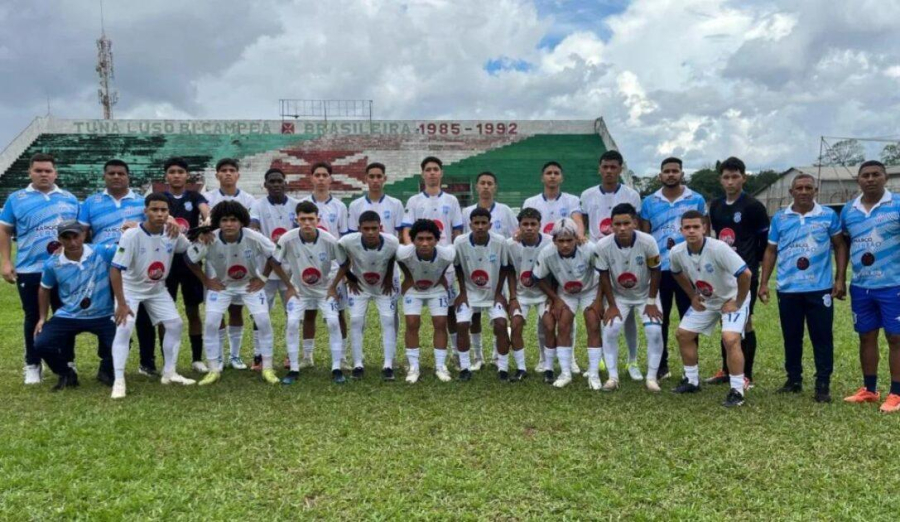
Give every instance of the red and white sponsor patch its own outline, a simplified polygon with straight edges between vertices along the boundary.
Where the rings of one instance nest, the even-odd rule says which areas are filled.
[[[57,241],[53,240],[47,244],[46,249],[47,253],[52,255],[53,254],[61,247],[61,243]]]
[[[189,223],[186,219],[182,218],[178,217],[180,218],[175,218],[175,222],[180,228],[182,232],[187,232],[190,228]]]
[[[695,285],[699,293],[704,297],[709,297],[713,295],[713,287],[710,283],[703,281],[696,281]]]
[[[520,281],[523,286],[527,288],[530,288],[534,286],[534,280],[532,276],[532,271],[526,271],[521,273],[520,277]]]
[[[575,294],[581,292],[583,286],[582,282],[578,281],[570,281],[565,283],[563,287],[565,292],[571,294]]]
[[[310,285],[314,285],[320,280],[322,276],[321,272],[317,269],[313,267],[309,267],[302,271],[301,279],[305,284]]]
[[[363,278],[366,283],[370,285],[374,285],[379,283],[381,279],[381,274],[374,272],[367,272],[363,274]]]
[[[612,218],[606,218],[601,221],[599,225],[599,229],[601,234],[605,236],[605,235],[609,235],[612,231]]]
[[[444,225],[442,221],[438,220],[433,220],[433,221],[436,225],[439,231],[443,232],[444,228]]]
[[[277,242],[283,234],[284,234],[288,231],[284,228],[279,228],[281,227],[274,229],[271,234],[271,238],[273,242]]]
[[[432,287],[433,285],[432,281],[428,280],[417,280],[415,283],[416,288],[419,290],[426,290]]]
[[[637,284],[638,280],[636,275],[632,273],[626,272],[619,275],[617,279],[618,284],[624,288],[629,289],[634,288]]]
[[[549,223],[543,227],[543,233],[547,234],[551,234],[553,227],[553,222]]]
[[[156,281],[163,279],[165,275],[165,265],[159,261],[155,261],[149,265],[147,274],[150,279]]]
[[[735,231],[729,228],[724,228],[719,234],[719,239],[724,242],[730,246],[734,245],[736,238]]]
[[[489,281],[489,275],[486,271],[482,270],[476,270],[471,273],[470,278],[474,284],[480,287],[483,287],[487,285]]]
[[[229,267],[227,271],[229,278],[236,280],[241,280],[247,276],[248,270],[247,268],[241,265],[234,265]]]

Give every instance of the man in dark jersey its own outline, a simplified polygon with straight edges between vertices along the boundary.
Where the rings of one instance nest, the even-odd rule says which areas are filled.
[[[751,271],[750,306],[751,317],[747,320],[741,346],[745,363],[744,374],[746,382],[744,387],[752,387],[753,377],[753,367],[757,343],[756,335],[751,321],[759,286],[759,269],[767,246],[769,225],[769,219],[765,206],[743,190],[746,179],[746,167],[742,160],[730,156],[719,165],[720,181],[726,196],[712,201],[710,206],[709,217],[717,238],[731,246],[745,262]],[[704,381],[709,384],[721,384],[729,382],[724,344],[722,350],[722,368],[713,376]]]
[[[203,324],[200,317],[199,306],[204,300],[204,288],[202,283],[186,266],[184,254],[175,254],[170,273],[166,280],[166,286],[173,299],[177,301],[177,293],[180,285],[189,324],[189,336],[192,354],[192,370],[205,373],[208,369],[203,361]],[[186,190],[188,179],[188,164],[182,157],[172,157],[164,163],[165,176],[169,189],[165,194],[169,200],[170,214],[181,228],[183,232],[198,227],[201,221],[206,221],[209,214],[208,202],[199,192]],[[160,327],[161,337],[164,331]]]

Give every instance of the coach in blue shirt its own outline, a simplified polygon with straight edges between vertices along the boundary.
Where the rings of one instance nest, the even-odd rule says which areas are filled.
[[[34,349],[33,334],[38,321],[38,292],[43,264],[60,246],[57,237],[56,226],[62,221],[76,219],[79,207],[76,197],[56,186],[57,174],[55,160],[52,155],[40,153],[32,157],[29,164],[30,185],[26,188],[12,193],[6,201],[0,214],[0,259],[2,276],[8,283],[17,285],[25,317],[24,323],[25,357],[25,384],[39,384],[41,380],[41,359]],[[11,261],[11,239],[16,236],[17,248],[15,266]],[[51,299],[52,306],[58,304],[58,299]]]
[[[58,224],[57,233],[63,249],[62,254],[53,256],[44,263],[39,296],[39,318],[35,331],[35,349],[59,378],[54,390],[77,386],[78,379],[74,369],[69,364],[60,347],[74,343],[75,338],[79,333],[88,332],[98,336],[98,355],[101,361],[97,379],[111,387],[113,380],[113,374],[111,350],[116,328],[113,318],[114,309],[109,277],[110,265],[116,250],[116,243],[92,246],[84,244],[86,234],[82,225],[74,220]],[[62,305],[48,322],[49,296],[52,289],[57,289]]]

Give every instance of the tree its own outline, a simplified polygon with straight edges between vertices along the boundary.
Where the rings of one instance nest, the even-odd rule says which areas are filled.
[[[658,176],[634,176],[633,179],[634,189],[640,193],[641,197],[645,197],[660,189],[662,185]]]
[[[854,166],[863,163],[865,159],[865,151],[862,145],[855,139],[840,140],[827,148],[819,158],[818,163],[823,166]]]
[[[719,174],[716,168],[707,167],[699,170],[693,173],[687,183],[687,186],[692,190],[702,195],[708,201],[724,196],[724,192],[719,179]]]
[[[753,175],[748,175],[744,188],[745,192],[752,194],[772,184],[778,179],[780,175],[777,171],[771,170],[765,170]]]
[[[886,165],[900,165],[900,143],[886,145],[881,152],[880,157],[882,162]]]

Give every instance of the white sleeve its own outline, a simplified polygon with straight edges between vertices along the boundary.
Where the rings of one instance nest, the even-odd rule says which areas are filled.
[[[718,262],[726,271],[736,277],[740,275],[747,267],[746,263],[744,261],[735,251],[723,244],[719,244],[720,248],[717,248],[715,254]]]
[[[126,232],[121,238],[119,242],[118,247],[112,261],[112,265],[122,270],[130,269],[134,259],[134,251],[136,247],[134,238],[137,236],[133,233]]]
[[[680,257],[676,251],[670,252],[670,267],[672,274],[677,274],[683,272],[683,267],[680,261]]]
[[[609,271],[609,263],[607,255],[610,247],[610,243],[598,243],[596,251],[596,268],[601,271]]]
[[[173,250],[177,253],[184,253],[191,247],[191,243],[183,234],[179,234],[176,240],[176,244]]]
[[[187,252],[187,256],[191,263],[197,264],[205,258],[208,250],[206,245],[200,242],[196,242],[191,244],[191,245]]]

